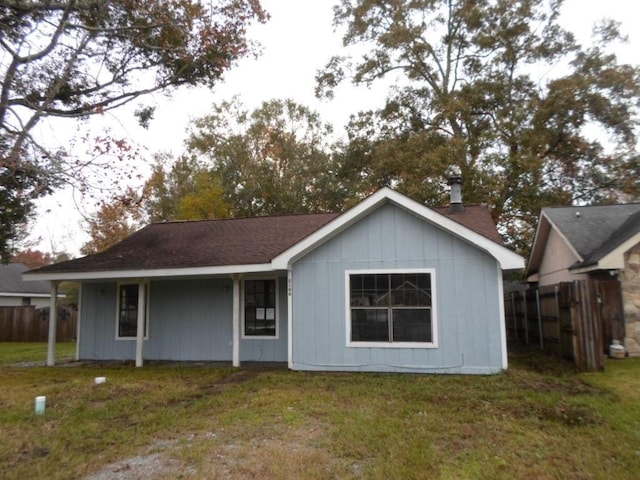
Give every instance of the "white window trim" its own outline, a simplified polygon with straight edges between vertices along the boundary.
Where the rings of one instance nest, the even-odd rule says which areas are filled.
[[[123,282],[118,282],[116,292],[116,303],[115,326],[115,339],[118,341],[136,341],[137,339],[135,335],[130,337],[124,337],[119,335],[120,297],[120,288],[124,285],[140,285],[141,282],[121,281]],[[150,282],[144,282],[146,287],[145,290],[145,334],[144,339],[148,341],[150,328],[149,321],[150,291]]]
[[[346,329],[346,346],[352,348],[392,348],[396,349],[413,348],[424,348],[433,349],[438,348],[438,326],[436,280],[436,271],[432,268],[398,268],[394,269],[369,269],[345,270],[345,307]],[[361,274],[401,274],[403,273],[425,273],[430,275],[431,283],[431,293],[432,301],[431,310],[432,332],[432,342],[355,342],[351,341],[351,323],[350,286],[350,276]]]
[[[254,276],[243,277],[241,282],[240,297],[241,334],[241,340],[278,340],[280,331],[280,304],[279,300],[280,290],[280,283],[278,277],[262,275]],[[262,335],[263,336],[245,335],[245,282],[248,280],[275,280],[275,336],[268,336]]]

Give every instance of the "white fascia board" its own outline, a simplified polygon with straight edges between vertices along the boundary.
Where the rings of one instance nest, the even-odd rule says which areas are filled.
[[[415,201],[387,187],[384,187],[295,245],[279,255],[272,260],[272,268],[283,270],[310,251],[331,238],[371,212],[388,202],[395,204],[411,213],[440,227],[467,242],[472,244],[488,253],[498,261],[502,270],[514,270],[524,268],[524,258],[501,245]]]
[[[99,271],[85,272],[53,273],[27,273],[23,274],[23,280],[27,281],[44,280],[71,281],[92,280],[109,280],[133,278],[157,278],[190,277],[224,275],[250,273],[273,272],[272,264],[249,264],[247,265],[237,265],[206,267],[177,268],[138,270]]]

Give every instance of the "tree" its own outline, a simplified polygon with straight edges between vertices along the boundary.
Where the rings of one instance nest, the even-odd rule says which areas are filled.
[[[86,255],[98,253],[105,250],[134,232],[142,225],[144,211],[142,205],[142,198],[133,188],[128,188],[123,194],[115,195],[108,201],[103,201],[96,213],[87,219],[88,229],[90,240],[81,247],[81,254]]]
[[[194,122],[188,145],[190,152],[198,156],[200,163],[219,178],[224,188],[224,201],[232,207],[232,216],[246,216],[335,211],[341,208],[350,194],[349,186],[340,177],[341,165],[337,158],[331,155],[331,147],[327,142],[332,128],[320,120],[318,114],[290,100],[270,100],[252,112],[247,111],[237,98],[232,101],[214,105],[210,114]]]
[[[156,157],[157,162],[151,176],[146,182],[144,190],[144,204],[147,217],[150,221],[195,220],[221,218],[230,217],[233,208],[224,200],[224,190],[221,179],[214,171],[209,170],[200,164],[194,157],[182,156],[170,165],[172,158],[160,155]]]
[[[318,75],[318,95],[331,97],[333,87],[350,78],[355,84],[369,84],[392,76],[395,84],[383,108],[354,117],[348,128],[350,141],[345,150],[345,161],[360,171],[360,178],[364,185],[390,184],[429,203],[442,202],[443,173],[450,164],[459,164],[465,178],[465,198],[472,202],[488,202],[495,218],[512,244],[525,253],[540,209],[544,205],[612,201],[626,194],[635,195],[640,191],[637,174],[639,167],[634,130],[638,127],[639,73],[636,67],[618,64],[615,55],[607,52],[607,45],[623,39],[615,22],[601,22],[594,31],[594,44],[587,49],[577,44],[572,34],[558,24],[562,0],[343,0],[335,10],[335,23],[345,27],[344,46],[365,45],[367,53],[358,58],[334,57]],[[549,78],[550,66],[562,74]]]
[[[0,192],[3,219],[0,232],[0,254],[5,260],[17,233],[16,227],[28,219],[32,200],[76,178],[80,162],[70,156],[64,146],[54,146],[38,138],[37,126],[45,118],[82,119],[118,108],[146,94],[159,91],[166,92],[181,86],[213,86],[236,60],[255,51],[254,45],[246,39],[246,26],[253,21],[265,22],[267,17],[257,0],[220,0],[216,2],[193,0],[136,0],[72,0],[61,2],[14,0],[0,0]],[[135,114],[144,126],[153,116],[152,108],[140,106]]]
[[[48,253],[43,252],[39,250],[34,250],[30,248],[17,253],[11,258],[11,263],[21,263],[32,269],[38,268],[53,263],[54,261],[53,257]]]

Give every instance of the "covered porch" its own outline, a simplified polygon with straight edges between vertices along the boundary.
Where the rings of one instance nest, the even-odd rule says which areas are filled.
[[[290,274],[286,271],[267,271],[263,270],[214,275],[188,276],[175,276],[151,274],[146,276],[119,276],[115,278],[76,278],[81,285],[79,294],[76,360],[133,360],[137,367],[142,367],[146,360],[175,361],[230,362],[232,366],[239,367],[242,362],[290,362],[290,325],[291,299],[289,291]],[[56,326],[57,319],[54,313],[49,324],[47,366],[55,366]],[[52,294],[51,311],[56,312],[56,294],[62,279],[50,280]]]

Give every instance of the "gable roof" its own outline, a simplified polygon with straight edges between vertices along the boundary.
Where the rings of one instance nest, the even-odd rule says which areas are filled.
[[[23,281],[22,274],[30,269],[25,265],[20,263],[11,263],[4,265],[0,265],[0,296],[16,296],[49,297],[51,293],[51,287],[47,281],[43,281],[27,282]]]
[[[452,235],[484,251],[496,259],[503,270],[512,270],[524,268],[524,259],[504,246],[501,241],[498,243],[468,226],[476,222],[486,225],[489,221],[495,227],[490,217],[488,209],[472,209],[465,215],[454,214],[444,215],[385,186],[358,204],[312,234],[296,244],[272,260],[272,265],[278,269],[283,269],[318,246],[347,228],[351,225],[383,205],[391,203],[423,220],[438,226]],[[481,211],[485,211],[485,219],[480,221],[477,217]]]
[[[612,269],[624,267],[623,253],[640,240],[640,204],[622,204],[618,205],[551,207],[542,209],[529,261],[528,276],[538,272],[550,230],[554,228],[579,260],[569,268],[573,271],[587,271],[599,269]]]
[[[335,235],[380,206],[388,202],[394,203],[424,219],[432,222],[487,251],[500,261],[502,268],[521,268],[525,265],[522,258],[505,248],[486,207],[478,206],[465,207],[464,212],[453,213],[446,209],[432,210],[388,188],[383,188],[343,214],[329,213],[213,220],[156,223],[147,226],[101,253],[44,267],[27,273],[25,278],[70,280],[76,279],[124,278],[245,273],[287,269],[292,261]]]

